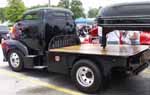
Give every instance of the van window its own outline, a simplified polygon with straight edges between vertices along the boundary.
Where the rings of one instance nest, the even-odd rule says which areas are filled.
[[[66,12],[66,17],[71,20],[73,20],[73,16],[71,14],[67,13]]]
[[[34,13],[26,14],[23,19],[24,20],[39,20],[41,18],[39,13],[37,12],[32,12]]]
[[[64,12],[55,12],[52,14],[56,17],[65,17],[66,16]]]

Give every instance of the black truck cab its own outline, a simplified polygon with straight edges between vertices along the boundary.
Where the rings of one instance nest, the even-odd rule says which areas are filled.
[[[55,36],[63,35],[67,35],[76,34],[75,25],[73,17],[73,13],[70,11],[66,9],[56,8],[40,8],[36,9],[33,9],[24,13],[22,18],[21,21],[17,22],[21,25],[18,27],[22,27],[22,32],[18,40],[19,40],[24,43],[24,44],[28,46],[28,48],[35,50],[44,50],[42,51],[48,50],[48,45],[51,39]]]
[[[80,43],[80,41],[76,34],[76,26],[73,17],[73,13],[69,10],[61,8],[36,8],[38,9],[33,9],[28,11],[24,13],[22,19],[14,25],[15,31],[13,31],[12,35],[16,35],[11,40],[7,40],[3,42],[2,46],[5,59],[4,60],[9,61],[9,53],[13,51],[12,50],[18,51],[25,57],[23,58],[26,63],[30,63],[28,64],[24,64],[24,67],[27,68],[32,68],[35,66],[43,66],[44,63],[45,65],[46,52],[51,48],[56,48]]]

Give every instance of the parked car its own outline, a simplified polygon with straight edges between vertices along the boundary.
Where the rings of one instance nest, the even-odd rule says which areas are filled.
[[[2,39],[6,40],[8,38],[9,34],[9,27],[5,25],[0,25],[0,44]]]

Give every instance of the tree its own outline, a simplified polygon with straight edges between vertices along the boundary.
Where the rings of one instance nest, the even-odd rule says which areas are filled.
[[[88,16],[89,18],[93,18],[97,16],[99,9],[95,8],[91,8],[88,12]]]
[[[66,8],[71,10],[74,14],[74,17],[77,18],[81,17],[85,17],[83,6],[81,1],[79,0],[60,0],[59,4],[58,2],[58,7]]]
[[[5,19],[6,13],[5,12],[5,8],[0,8],[0,21],[3,22],[4,22],[6,18]]]
[[[23,13],[26,9],[26,8],[23,2],[21,1],[23,0],[7,0],[8,2],[8,4],[6,10],[6,16],[7,20],[12,21],[10,22],[15,22],[21,18]]]
[[[66,8],[69,9],[70,7],[70,0],[60,0],[59,4],[58,2],[58,7]]]
[[[85,17],[84,10],[82,6],[83,6],[81,1],[79,0],[72,0],[71,5],[71,10],[74,14],[74,17],[77,18],[81,17]]]

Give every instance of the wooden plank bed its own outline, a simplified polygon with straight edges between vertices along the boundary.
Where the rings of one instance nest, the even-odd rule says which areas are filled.
[[[97,55],[101,55],[116,56],[132,56],[137,54],[148,49],[149,47],[150,46],[142,45],[106,45],[108,46],[104,49],[99,45],[101,44],[80,44],[82,45],[77,45],[71,46],[60,48],[53,49],[49,49],[50,52],[56,52],[69,53],[73,53],[84,54]]]

